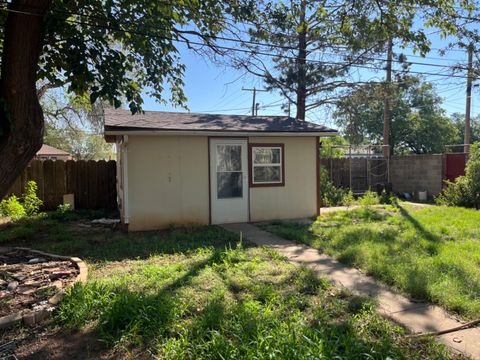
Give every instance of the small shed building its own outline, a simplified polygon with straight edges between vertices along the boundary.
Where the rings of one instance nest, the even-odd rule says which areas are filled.
[[[132,231],[159,229],[171,226],[249,222],[310,217],[319,213],[320,202],[319,183],[319,137],[336,135],[336,131],[318,124],[296,120],[285,116],[249,116],[147,111],[143,113],[134,115],[125,110],[105,110],[105,137],[117,145],[117,177],[119,204],[122,224]]]

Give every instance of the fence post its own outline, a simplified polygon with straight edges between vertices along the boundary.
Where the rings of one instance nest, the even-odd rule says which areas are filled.
[[[352,185],[352,157],[351,144],[349,147],[349,186],[351,191],[353,192]]]

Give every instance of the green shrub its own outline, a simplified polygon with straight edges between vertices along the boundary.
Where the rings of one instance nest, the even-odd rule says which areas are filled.
[[[57,207],[56,211],[60,213],[60,214],[64,214],[73,211],[71,204],[61,204]]]
[[[3,200],[0,204],[0,216],[10,217],[15,220],[19,219],[26,216],[33,216],[38,214],[40,208],[43,204],[42,200],[38,198],[36,192],[38,188],[35,181],[29,181],[26,185],[25,193],[20,198],[14,195],[13,195],[8,198]]]
[[[379,201],[380,204],[389,205],[396,205],[398,201],[396,196],[392,193],[385,190],[384,189],[378,197]]]
[[[380,203],[380,199],[378,195],[374,192],[370,191],[367,191],[358,201],[359,205],[363,206],[364,207],[368,207],[373,205],[377,205]]]
[[[55,211],[48,214],[49,218],[56,220],[67,221],[72,221],[87,217],[86,214],[80,214],[80,212],[73,210],[71,205],[69,204],[60,204]]]
[[[442,191],[435,199],[436,204],[439,205],[454,206],[473,207],[473,203],[471,200],[469,185],[467,180],[465,176],[460,176],[462,177],[457,178],[455,182],[446,181],[446,187]]]
[[[27,216],[37,215],[40,209],[43,204],[42,200],[38,198],[37,193],[38,186],[35,181],[27,181],[25,192],[22,198],[23,202],[23,207]]]
[[[467,161],[466,170],[465,176],[458,177],[455,182],[447,182],[447,185],[439,196],[435,198],[435,202],[440,205],[471,207],[480,208],[480,143],[472,144],[468,162]]]
[[[325,167],[321,167],[320,176],[321,195],[322,205],[327,206],[335,206],[344,205],[346,206],[351,205],[354,201],[353,193],[349,189],[345,189],[336,187],[330,179],[328,173],[327,169]]]
[[[6,199],[2,200],[0,204],[0,215],[5,217],[9,217],[15,220],[26,216],[26,212],[18,197],[13,195]]]

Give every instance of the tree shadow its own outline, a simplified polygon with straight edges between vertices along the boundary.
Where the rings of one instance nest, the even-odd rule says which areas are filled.
[[[282,236],[288,233],[290,239],[315,246],[319,251],[324,252],[327,248],[341,263],[351,266],[367,269],[369,274],[379,279],[390,286],[398,286],[402,283],[402,290],[417,299],[431,300],[429,285],[431,285],[431,272],[423,268],[418,268],[409,256],[402,256],[416,250],[416,244],[417,238],[408,241],[402,238],[402,229],[395,226],[380,226],[377,220],[381,218],[374,213],[372,208],[370,212],[364,213],[361,208],[356,214],[352,212],[334,216],[330,220],[335,221],[340,229],[343,223],[348,226],[340,232],[335,228],[320,226],[315,228],[321,232],[317,234],[304,226],[287,224],[274,227],[270,224],[270,229]],[[405,209],[399,205],[400,213],[405,222],[412,225],[419,237],[425,239],[418,251],[433,257],[438,253],[438,245],[441,240],[427,229]],[[331,270],[325,270],[325,274],[339,270],[342,266],[334,262],[325,259],[318,260],[316,264]],[[368,223],[359,222],[360,226],[348,227],[351,223],[350,215],[369,221]],[[375,287],[369,283],[365,287],[371,296],[375,296]],[[398,279],[394,269],[403,268],[403,278]],[[362,288],[361,284],[355,284],[356,288]],[[298,252],[305,252],[306,250],[299,248]],[[309,237],[304,236],[309,232]],[[377,257],[377,261],[371,260]],[[329,225],[328,221],[324,224]]]
[[[188,286],[191,282],[202,270],[219,262],[222,256],[222,251],[216,250],[208,258],[197,262],[190,266],[186,273],[152,293],[144,290],[133,290],[124,284],[107,286],[93,282],[85,284],[77,283],[64,300],[68,305],[59,311],[66,311],[60,315],[63,320],[69,322],[69,315],[74,316],[79,312],[83,317],[80,322],[69,324],[74,327],[86,325],[83,321],[90,321],[98,319],[96,330],[104,341],[110,346],[123,342],[133,346],[148,346],[156,337],[171,336],[174,322],[178,320],[180,304],[178,302],[177,292],[183,287]],[[100,303],[83,306],[83,301],[100,301]],[[211,310],[205,309],[206,312],[218,312],[218,307],[211,306]]]
[[[127,285],[110,287],[93,294],[94,298],[89,298],[90,290],[95,290],[90,283],[77,285],[75,290],[64,301],[72,305],[71,297],[75,297],[78,304],[93,303],[98,312],[92,311],[88,322],[94,325],[94,333],[99,335],[106,342],[107,350],[125,347],[129,354],[143,354],[161,351],[164,344],[180,344],[183,354],[189,354],[188,358],[228,358],[232,353],[238,358],[301,358],[314,357],[355,359],[360,358],[381,358],[389,356],[402,357],[402,347],[395,343],[395,336],[392,329],[370,312],[364,310],[371,305],[367,298],[344,296],[336,298],[323,292],[328,289],[311,271],[304,268],[281,269],[287,277],[275,285],[276,295],[263,302],[251,297],[254,293],[248,289],[244,290],[246,295],[233,300],[220,292],[212,291],[199,308],[186,309],[179,295],[184,288],[195,284],[202,271],[209,267],[215,271],[221,280],[220,287],[229,289],[225,274],[230,268],[225,266],[225,250],[217,249],[208,257],[191,265],[187,272],[167,284],[149,293],[139,290],[133,290]],[[263,286],[267,285],[253,268],[247,266],[242,271],[254,285]],[[44,356],[49,347],[33,350],[30,358]],[[76,359],[67,350],[53,359]],[[319,295],[320,302],[308,301]],[[80,309],[71,308],[72,315]],[[305,314],[310,314],[307,322]]]
[[[189,253],[202,248],[212,248],[216,249],[235,248],[240,239],[238,236],[216,226],[201,226],[177,228],[156,231],[123,233],[111,227],[92,224],[89,219],[70,221],[48,218],[39,218],[19,221],[2,225],[3,228],[0,232],[0,247],[28,247],[59,255],[79,257],[90,262],[119,261],[134,259],[143,259],[156,255],[183,253]],[[254,246],[249,241],[243,241],[244,246]]]
[[[398,203],[397,205],[403,218],[409,222],[415,229],[417,231],[421,234],[424,238],[433,243],[438,243],[442,241],[442,239],[429,231],[416,219],[402,206]]]

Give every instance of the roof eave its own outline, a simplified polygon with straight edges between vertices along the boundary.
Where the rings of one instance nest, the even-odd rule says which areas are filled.
[[[334,136],[338,134],[337,130],[317,131],[260,131],[224,130],[176,130],[154,129],[108,129],[106,128],[104,132],[105,136],[126,135],[160,135],[165,136],[165,135],[204,136],[221,136],[228,137],[251,136],[289,136],[287,137],[296,136],[321,136],[323,137]]]

